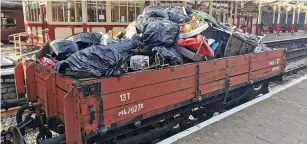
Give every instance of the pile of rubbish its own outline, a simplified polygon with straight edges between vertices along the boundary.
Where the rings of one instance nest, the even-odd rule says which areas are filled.
[[[119,76],[127,72],[166,67],[169,65],[178,65],[198,61],[204,61],[216,58],[231,56],[263,51],[268,49],[260,42],[259,38],[247,35],[234,28],[227,27],[221,23],[217,21],[210,15],[204,12],[197,11],[195,12],[183,7],[171,7],[149,6],[144,8],[143,13],[137,17],[136,21],[132,23],[123,31],[114,36],[111,31],[107,33],[85,32],[78,33],[61,40],[48,41],[32,58],[42,65],[55,70],[57,72],[64,75],[82,78],[91,77],[96,77]]]

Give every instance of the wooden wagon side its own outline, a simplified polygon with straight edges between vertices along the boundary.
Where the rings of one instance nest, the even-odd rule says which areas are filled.
[[[22,62],[16,67],[15,72],[17,75],[16,82],[19,81],[24,83],[18,83],[17,90],[19,94],[27,94],[29,101],[40,101],[44,107],[47,118],[59,118],[65,125],[66,143],[82,143],[82,132],[98,131],[103,132],[123,126],[136,121],[144,119],[182,107],[193,103],[197,103],[219,94],[226,93],[231,90],[255,83],[282,74],[284,69],[284,50],[275,50],[273,51],[229,57],[196,63],[174,66],[159,70],[152,70],[132,73],[119,77],[78,80],[58,75],[50,70],[30,62]]]

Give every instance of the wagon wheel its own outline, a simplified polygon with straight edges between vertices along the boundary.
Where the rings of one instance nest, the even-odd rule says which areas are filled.
[[[227,97],[228,97],[221,108],[221,112],[223,112],[223,108],[225,110],[228,110],[234,107],[244,103],[248,101],[253,98],[253,87],[251,86],[247,86],[239,89],[234,90],[228,93]]]
[[[37,144],[39,140],[43,140],[47,139],[52,138],[52,134],[50,130],[45,127],[41,129],[36,138]]]
[[[17,127],[14,127],[13,130],[12,135],[13,135],[12,139],[14,144],[26,144],[26,142],[24,138],[21,133]]]
[[[254,90],[252,97],[250,97],[250,100],[255,98],[256,97],[261,94],[265,94],[269,92],[269,87],[268,89],[269,83],[267,82],[263,82],[265,83],[254,84],[253,87],[253,92]]]

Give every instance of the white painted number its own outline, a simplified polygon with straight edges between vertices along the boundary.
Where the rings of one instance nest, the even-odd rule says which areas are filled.
[[[144,108],[144,105],[142,104],[136,104],[138,105],[130,106],[119,111],[118,116],[122,116],[132,114],[138,112]]]
[[[121,94],[120,97],[121,102],[124,102],[130,99],[130,93],[123,93],[125,94]]]
[[[279,66],[275,67],[274,68],[273,66],[272,71],[276,71],[279,70]]]
[[[270,61],[269,64],[270,66],[279,64],[280,60],[280,58],[277,58],[275,62],[275,59],[274,61]]]

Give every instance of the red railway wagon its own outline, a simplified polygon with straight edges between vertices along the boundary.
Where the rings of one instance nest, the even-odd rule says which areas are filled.
[[[152,70],[129,73],[120,77],[100,78],[76,79],[60,75],[47,68],[41,66],[31,61],[22,60],[15,69],[16,87],[18,95],[23,95],[27,94],[28,101],[34,103],[40,103],[41,107],[36,108],[36,113],[44,113],[47,119],[47,128],[65,135],[61,138],[69,144],[89,142],[90,135],[101,136],[100,138],[109,136],[115,132],[117,134],[123,131],[115,130],[126,126],[132,123],[138,122],[144,125],[151,119],[160,115],[166,114],[172,116],[171,112],[193,105],[199,106],[204,102],[211,99],[218,99],[222,104],[226,104],[237,98],[233,98],[229,95],[232,91],[267,83],[269,79],[280,77],[284,71],[285,55],[284,50],[280,49],[279,50],[235,56],[182,65],[172,66],[157,70]],[[136,141],[130,140],[122,143],[136,143]],[[65,128],[60,133],[59,125],[61,125]]]

